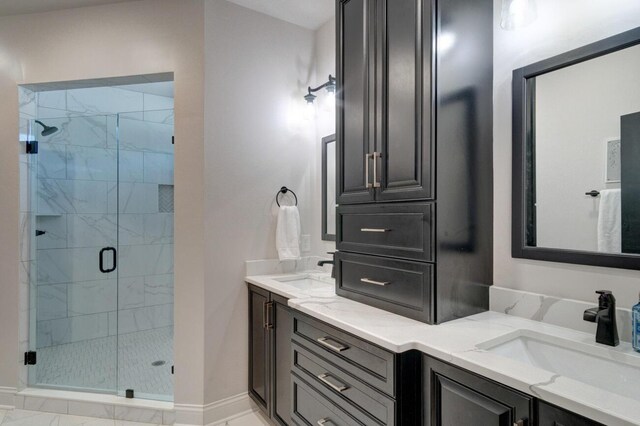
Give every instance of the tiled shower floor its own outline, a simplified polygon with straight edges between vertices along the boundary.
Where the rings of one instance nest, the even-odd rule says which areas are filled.
[[[171,367],[173,363],[173,327],[155,329],[121,335],[108,337],[38,349],[37,354],[37,368],[36,379],[38,385],[108,391],[134,389],[136,396],[155,399],[173,399],[173,377],[171,373]],[[157,361],[164,361],[164,365],[156,366],[151,364]],[[118,352],[117,365],[115,357],[116,349]]]

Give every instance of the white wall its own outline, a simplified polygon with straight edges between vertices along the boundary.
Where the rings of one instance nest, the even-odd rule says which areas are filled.
[[[587,301],[596,301],[594,291],[602,288],[613,289],[621,306],[629,308],[637,302],[637,295],[640,288],[640,272],[615,269],[515,259],[511,258],[511,92],[512,70],[624,31],[640,26],[640,10],[637,0],[612,0],[604,2],[597,0],[567,0],[560,2],[552,0],[537,0],[539,19],[529,27],[516,31],[504,31],[499,27],[500,20],[501,0],[495,0],[494,5],[494,162],[494,285]]]
[[[314,193],[313,199],[317,202],[313,210],[314,214],[313,223],[316,224],[312,230],[313,253],[323,256],[328,256],[327,252],[335,251],[335,243],[330,241],[323,241],[321,237],[322,215],[321,217],[322,179],[321,159],[322,149],[322,138],[335,133],[335,119],[336,115],[335,106],[335,97],[328,96],[326,91],[318,93],[316,112],[316,134],[315,138],[317,159],[315,163],[317,168],[316,179],[313,188]],[[314,87],[327,81],[329,75],[336,76],[336,22],[335,17],[328,21],[316,30],[314,39],[315,53],[315,68],[316,80],[313,84]]]
[[[175,276],[176,280],[175,309],[176,337],[175,347],[176,383],[176,403],[204,404],[204,315],[203,198],[205,183],[203,177],[203,121],[203,62],[204,22],[202,1],[145,0],[119,4],[75,9],[31,15],[2,17],[0,23],[0,140],[3,145],[3,154],[0,158],[0,218],[0,278],[0,369],[0,387],[16,388],[20,358],[18,347],[18,310],[19,292],[26,298],[27,286],[19,287],[19,201],[18,84],[24,84],[174,72],[176,132],[175,163],[176,206],[175,221]]]
[[[315,84],[314,55],[314,33],[309,30],[281,21],[222,0],[206,0],[205,7],[206,92],[205,97],[205,179],[210,185],[205,193],[206,279],[205,299],[206,309],[205,383],[207,401],[214,401],[245,392],[247,388],[247,290],[244,281],[244,260],[276,258],[275,231],[277,208],[274,199],[279,188],[285,184],[298,194],[303,234],[315,233],[320,224],[311,219],[318,203],[312,187],[315,181],[318,157],[316,149],[314,121],[305,117],[303,96],[308,85]]]
[[[598,250],[597,227],[600,198],[585,196],[586,191],[620,188],[620,183],[605,183],[606,141],[612,139],[620,139],[620,116],[640,111],[640,45],[536,77],[536,197],[537,246],[594,251]]]

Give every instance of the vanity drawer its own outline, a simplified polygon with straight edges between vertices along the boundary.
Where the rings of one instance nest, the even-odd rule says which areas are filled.
[[[434,203],[403,203],[401,204],[352,205],[338,206],[337,211],[337,225],[336,246],[338,250],[358,253],[373,254],[430,262],[434,261],[433,236]]]
[[[301,345],[293,343],[293,371],[311,383],[318,389],[322,389],[326,396],[339,406],[344,407],[347,412],[349,406],[342,403],[346,401],[354,406],[358,411],[349,412],[360,419],[361,412],[367,413],[374,419],[385,425],[395,425],[395,401],[366,385]]]
[[[308,348],[337,367],[377,389],[392,397],[396,397],[395,376],[396,355],[379,347],[298,312],[294,312],[294,320],[292,340]]]
[[[373,306],[414,319],[428,322],[432,321],[431,314],[431,297],[434,278],[434,264],[398,260],[338,252],[336,256],[336,294]]]
[[[356,420],[336,405],[323,396],[319,391],[295,374],[292,374],[292,387],[293,395],[292,414],[291,418],[296,425],[303,426],[311,425],[314,426],[361,426],[369,424]]]

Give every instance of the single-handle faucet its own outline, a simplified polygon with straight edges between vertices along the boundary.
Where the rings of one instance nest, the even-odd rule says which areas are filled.
[[[588,309],[584,311],[583,320],[597,323],[596,342],[611,346],[617,346],[619,342],[616,317],[616,300],[611,291],[606,290],[596,291],[599,295],[599,307]]]
[[[335,275],[335,252],[329,252],[326,254],[331,254],[333,258],[332,260],[322,260],[318,261],[317,265],[319,266],[323,266],[326,264],[330,264],[332,265],[331,278],[336,278]]]

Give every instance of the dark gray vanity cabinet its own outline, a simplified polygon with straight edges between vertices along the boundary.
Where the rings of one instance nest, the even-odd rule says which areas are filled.
[[[336,291],[339,295],[424,322],[440,323],[487,310],[493,275],[492,89],[493,1],[487,0],[337,0],[337,148],[338,166],[336,254]]]
[[[538,426],[603,426],[602,424],[586,418],[577,414],[565,410],[542,401],[538,401]]]
[[[291,337],[293,321],[285,298],[249,284],[249,395],[268,416],[276,423],[282,425],[292,425],[290,415],[292,398],[291,377]]]
[[[423,425],[428,426],[535,426],[534,420],[532,415],[534,411],[534,398],[503,386],[495,382],[432,358],[425,355],[423,359],[424,391],[424,414]]]
[[[292,420],[298,425],[319,425],[412,426],[421,424],[420,372],[421,354],[414,351],[399,354],[395,354],[350,334],[298,312],[293,313],[292,354],[292,371],[293,393]]]

